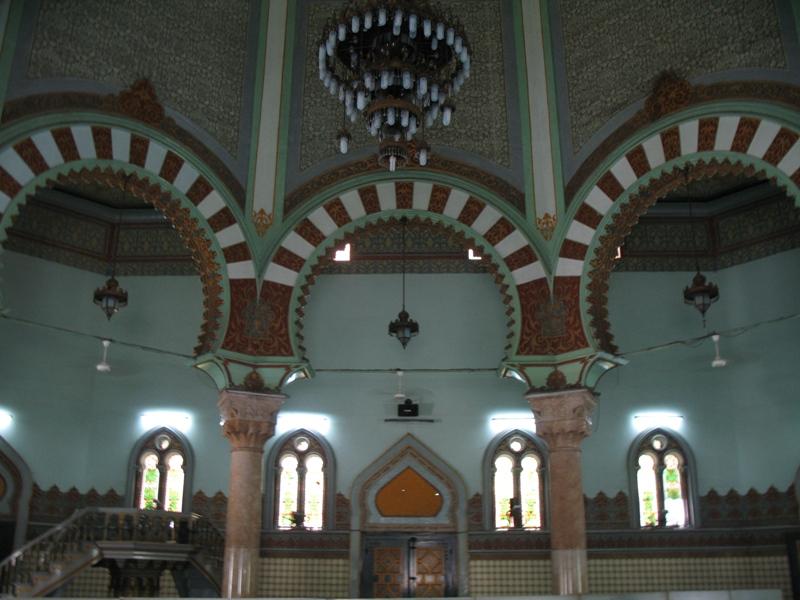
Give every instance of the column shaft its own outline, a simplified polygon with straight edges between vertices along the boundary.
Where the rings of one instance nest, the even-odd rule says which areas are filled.
[[[222,598],[253,597],[257,592],[262,503],[262,460],[264,443],[273,435],[277,413],[285,397],[278,394],[262,394],[225,390],[220,394],[219,409],[224,420],[223,432],[231,444],[231,461],[226,526]]]
[[[588,570],[586,554],[586,531],[584,502],[582,484],[580,443],[590,432],[589,416],[595,405],[593,394],[585,389],[557,392],[531,393],[526,396],[535,415],[538,434],[547,442],[549,449],[548,464],[550,511],[551,559],[554,590],[559,594],[587,593],[588,589]]]

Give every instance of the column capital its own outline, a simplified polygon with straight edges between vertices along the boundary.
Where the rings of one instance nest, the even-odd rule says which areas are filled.
[[[552,392],[531,392],[524,396],[529,403],[534,414],[537,432],[548,444],[552,450],[578,449],[582,440],[591,433],[591,423],[590,416],[596,406],[594,394],[586,388],[581,388]]]
[[[264,444],[274,433],[277,416],[279,410],[286,398],[284,394],[270,393],[259,393],[226,389],[220,392],[218,406],[223,423],[223,435],[228,438],[232,446],[232,450],[253,450],[262,451]]]

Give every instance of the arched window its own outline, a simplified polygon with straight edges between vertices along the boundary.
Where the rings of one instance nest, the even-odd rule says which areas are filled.
[[[632,512],[637,520],[636,525],[640,527],[684,527],[692,525],[694,512],[692,473],[690,467],[691,459],[688,448],[677,435],[664,429],[655,429],[638,436],[631,448],[630,459],[630,466],[632,473],[634,508]]]
[[[328,528],[332,525],[334,505],[333,457],[330,448],[322,438],[306,430],[298,430],[285,435],[276,441],[268,457],[268,480],[274,481],[274,493],[272,501],[267,502],[266,509],[271,516],[270,521],[275,529],[319,529]]]
[[[144,510],[164,510],[176,512],[183,512],[189,509],[191,490],[191,473],[192,459],[191,450],[186,439],[175,431],[165,427],[147,433],[137,443],[132,454],[131,477],[132,481],[130,487],[132,491],[130,502],[134,507]]]
[[[489,512],[489,526],[495,529],[542,529],[545,525],[544,499],[545,495],[545,468],[543,448],[539,441],[529,434],[516,430],[501,435],[492,442],[487,450],[486,461],[486,470],[488,474],[486,485],[486,495]]]

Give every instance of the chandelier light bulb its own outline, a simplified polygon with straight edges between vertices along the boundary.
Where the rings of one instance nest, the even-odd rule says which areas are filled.
[[[390,172],[394,172],[396,171],[397,161],[396,156],[393,155],[389,157],[389,168]]]
[[[352,18],[351,23],[351,29],[353,33],[357,33],[360,29],[360,19],[358,15],[354,15]]]
[[[385,26],[387,21],[387,13],[386,8],[382,7],[378,9],[378,26],[381,27]]]
[[[454,51],[458,54],[460,54],[462,50],[462,44],[463,40],[460,36],[456,36],[454,40],[454,45],[453,43]]]
[[[416,14],[410,14],[408,21],[409,31],[409,35],[412,39],[416,37],[417,30],[418,24],[418,18]]]
[[[423,34],[425,38],[430,38],[432,31],[432,24],[430,19],[427,18],[423,20]]]
[[[367,31],[371,29],[372,28],[373,20],[373,16],[371,11],[367,11],[364,15],[364,30]]]
[[[419,152],[418,159],[419,157],[419,164],[422,166],[426,166],[428,161],[428,152],[426,148],[422,148]]]
[[[454,44],[455,34],[455,30],[451,27],[450,26],[447,30],[446,35],[446,42],[448,46],[452,46]]]
[[[444,39],[445,35],[445,27],[444,23],[440,22],[438,22],[436,28],[436,37],[439,41],[440,40]]]

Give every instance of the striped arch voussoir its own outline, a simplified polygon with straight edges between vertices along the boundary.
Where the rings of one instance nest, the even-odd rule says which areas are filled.
[[[800,133],[769,120],[751,116],[725,115],[694,119],[666,128],[636,146],[600,175],[579,207],[569,228],[559,255],[556,282],[561,278],[580,278],[586,266],[587,253],[594,240],[598,240],[594,254],[589,260],[587,307],[588,319],[596,341],[601,349],[611,353],[616,352],[608,321],[607,301],[608,281],[617,248],[640,218],[657,200],[689,180],[704,179],[721,173],[742,173],[767,177],[765,172],[752,164],[760,160],[771,165],[800,187]],[[683,158],[690,167],[688,171],[674,169],[653,177],[668,162]],[[606,214],[622,201],[619,208],[604,229],[598,229]],[[724,158],[696,158],[697,153],[718,151]],[[638,182],[649,179],[649,184],[642,186]],[[794,195],[795,190],[786,190]]]
[[[291,291],[300,284],[300,305],[297,316],[298,332],[302,331],[303,306],[318,271],[319,261],[305,280],[300,281],[300,273],[317,248],[334,236],[339,229],[350,223],[372,215],[395,210],[411,209],[432,213],[431,221],[435,220],[434,215],[441,215],[462,223],[490,245],[501,259],[513,278],[520,301],[520,315],[514,315],[508,290],[501,284],[501,292],[508,308],[509,327],[519,323],[524,335],[527,315],[533,315],[533,306],[523,306],[523,297],[528,300],[532,295],[523,293],[531,286],[547,286],[544,270],[531,244],[517,227],[492,206],[466,192],[449,186],[416,181],[399,181],[369,185],[340,194],[313,210],[285,236],[265,272],[265,284],[277,285]],[[492,271],[500,284],[500,264],[493,264]],[[302,347],[302,332],[296,342]],[[344,240],[347,236],[342,234],[338,239]],[[464,235],[465,244],[469,236]]]
[[[81,181],[90,181],[121,187],[128,175],[115,167],[85,167],[87,161],[106,160],[133,166],[143,177],[133,176],[133,185],[140,197],[162,211],[173,224],[192,253],[203,280],[205,299],[205,322],[195,352],[199,354],[212,350],[221,315],[223,277],[217,266],[211,240],[207,238],[204,227],[193,218],[188,207],[154,183],[164,181],[173,186],[193,204],[210,228],[223,253],[229,278],[253,277],[253,261],[242,230],[220,192],[191,163],[148,136],[119,127],[82,123],[42,129],[0,149],[0,218],[12,207],[25,201],[20,192],[33,179],[55,169],[62,172],[74,162],[74,168],[59,176]]]

